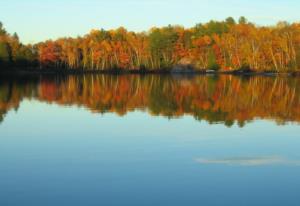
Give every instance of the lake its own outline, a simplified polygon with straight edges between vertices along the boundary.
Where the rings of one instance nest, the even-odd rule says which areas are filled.
[[[150,75],[73,75],[67,76],[45,75],[0,77],[0,205],[7,206],[51,206],[55,205],[88,206],[100,205],[109,206],[122,205],[126,206],[183,205],[195,206],[202,205],[208,206],[227,205],[233,206],[258,205],[266,206],[299,205],[300,183],[300,78],[283,76],[247,76],[243,77],[226,75],[212,76]]]

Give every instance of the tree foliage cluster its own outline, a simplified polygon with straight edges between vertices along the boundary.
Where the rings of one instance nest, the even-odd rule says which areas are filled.
[[[147,69],[152,70],[171,69],[178,65],[191,67],[197,70],[205,70],[210,69],[214,70],[231,71],[242,69],[250,69],[256,71],[294,71],[300,68],[300,23],[292,23],[280,22],[275,26],[261,27],[249,22],[242,16],[237,23],[231,16],[223,21],[211,21],[205,24],[198,24],[194,27],[186,29],[180,26],[170,26],[159,28],[153,28],[146,32],[131,32],[122,27],[115,30],[93,30],[88,34],[82,37],[72,38],[62,38],[55,40],[50,40],[33,45],[23,45],[16,34],[12,35],[8,34],[0,23],[0,64],[17,66],[24,65],[43,68],[97,70],[123,69],[128,70],[140,70]]]
[[[12,36],[7,32],[3,26],[3,25],[0,21],[0,67],[3,68],[14,66],[18,67],[19,66],[37,66],[38,64],[38,50],[32,45],[25,45],[20,42],[18,36],[15,32]]]

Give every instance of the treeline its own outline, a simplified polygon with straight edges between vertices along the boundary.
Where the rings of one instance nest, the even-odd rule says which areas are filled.
[[[0,68],[3,69],[10,67],[19,67],[24,66],[31,67],[35,67],[39,65],[39,61],[38,54],[39,52],[37,47],[32,45],[25,45],[20,42],[19,39],[18,35],[15,33],[12,35],[8,33],[7,32],[3,27],[3,25],[0,21]]]
[[[0,121],[4,118],[7,111],[18,108],[23,99],[34,99],[43,102],[52,103],[60,105],[72,105],[86,108],[95,113],[116,113],[120,115],[124,115],[128,112],[139,110],[146,111],[153,115],[158,115],[170,118],[176,118],[188,115],[192,116],[199,121],[203,120],[211,123],[222,123],[228,126],[238,123],[241,126],[256,119],[267,119],[273,120],[280,124],[290,121],[300,123],[300,79],[296,77],[287,78],[285,77],[241,77],[224,75],[207,77],[208,76],[194,76],[191,78],[178,78],[171,75],[148,75],[144,76],[132,75],[69,75],[45,76],[39,77],[38,75],[28,80],[24,77],[10,79],[6,77],[0,78]]]
[[[77,70],[109,70],[113,69],[134,70],[140,70],[185,69],[231,71],[243,69],[257,71],[273,71],[277,72],[296,71],[300,66],[300,23],[289,24],[283,21],[272,27],[260,27],[248,22],[246,18],[242,17],[237,21],[230,17],[223,21],[211,21],[205,24],[199,24],[192,28],[186,29],[180,26],[169,26],[161,28],[153,28],[147,32],[136,33],[128,31],[124,28],[113,30],[93,30],[88,34],[82,37],[72,38],[62,38],[54,41],[50,40],[33,45],[25,45],[21,44],[17,35],[9,35],[0,23],[0,64],[8,66],[28,66],[32,67]]]

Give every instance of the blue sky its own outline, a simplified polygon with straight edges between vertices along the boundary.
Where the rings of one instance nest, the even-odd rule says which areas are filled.
[[[9,32],[17,32],[24,43],[33,43],[47,39],[65,36],[72,36],[74,37],[88,33],[92,28],[102,28],[107,29],[116,28],[122,26],[134,31],[140,31],[147,30],[153,26],[162,26],[170,24],[178,24],[186,27],[190,27],[200,22],[206,22],[211,19],[218,20],[222,20],[229,16],[233,16],[236,20],[239,16],[245,16],[251,21],[261,25],[266,25],[275,24],[278,20],[295,21],[300,21],[300,1],[298,0],[238,0],[132,0],[112,0],[108,1],[96,0],[2,0],[0,3],[0,21],[2,21]]]

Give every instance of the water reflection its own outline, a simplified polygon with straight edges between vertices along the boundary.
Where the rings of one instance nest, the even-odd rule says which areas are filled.
[[[197,158],[196,161],[197,162],[201,164],[217,164],[233,166],[255,166],[274,165],[287,165],[300,166],[300,160],[292,160],[279,156],[265,156],[261,157],[239,157],[231,158],[213,159],[201,158]]]
[[[115,113],[122,115],[135,110],[145,110],[152,115],[158,115],[170,118],[178,118],[184,115],[191,115],[198,120],[204,120],[210,123],[222,123],[228,126],[232,125],[236,122],[242,127],[248,122],[257,118],[274,120],[279,124],[283,124],[290,121],[300,123],[300,79],[289,77],[261,77],[215,76],[196,76],[188,77],[165,75],[148,75],[144,76],[134,75],[76,75],[74,76],[34,76],[30,77],[26,76],[10,78],[6,77],[1,77],[0,86],[0,121],[3,121],[5,115],[9,110],[13,109],[17,110],[23,99],[34,99],[42,102],[53,103],[60,105],[76,105],[85,107],[95,113]]]
[[[166,205],[179,206],[183,205],[196,206],[200,204],[213,206],[226,205],[277,205],[297,205],[299,201],[300,179],[299,124],[299,79],[283,77],[251,77],[245,78],[230,76],[207,77],[203,76],[186,77],[170,76],[148,76],[126,75],[121,76],[99,75],[87,76],[45,76],[4,78],[0,79],[0,109],[4,121],[0,126],[0,205],[9,206],[29,205],[34,206],[70,205],[75,206],[92,206],[96,205],[115,206],[123,205],[138,206]],[[238,122],[241,127],[251,120],[243,129],[235,125],[229,128],[225,126]],[[297,123],[278,126],[273,121],[283,124],[290,121]],[[18,111],[6,113],[14,109]],[[176,118],[169,122],[168,118]],[[223,123],[210,125],[207,123]]]

